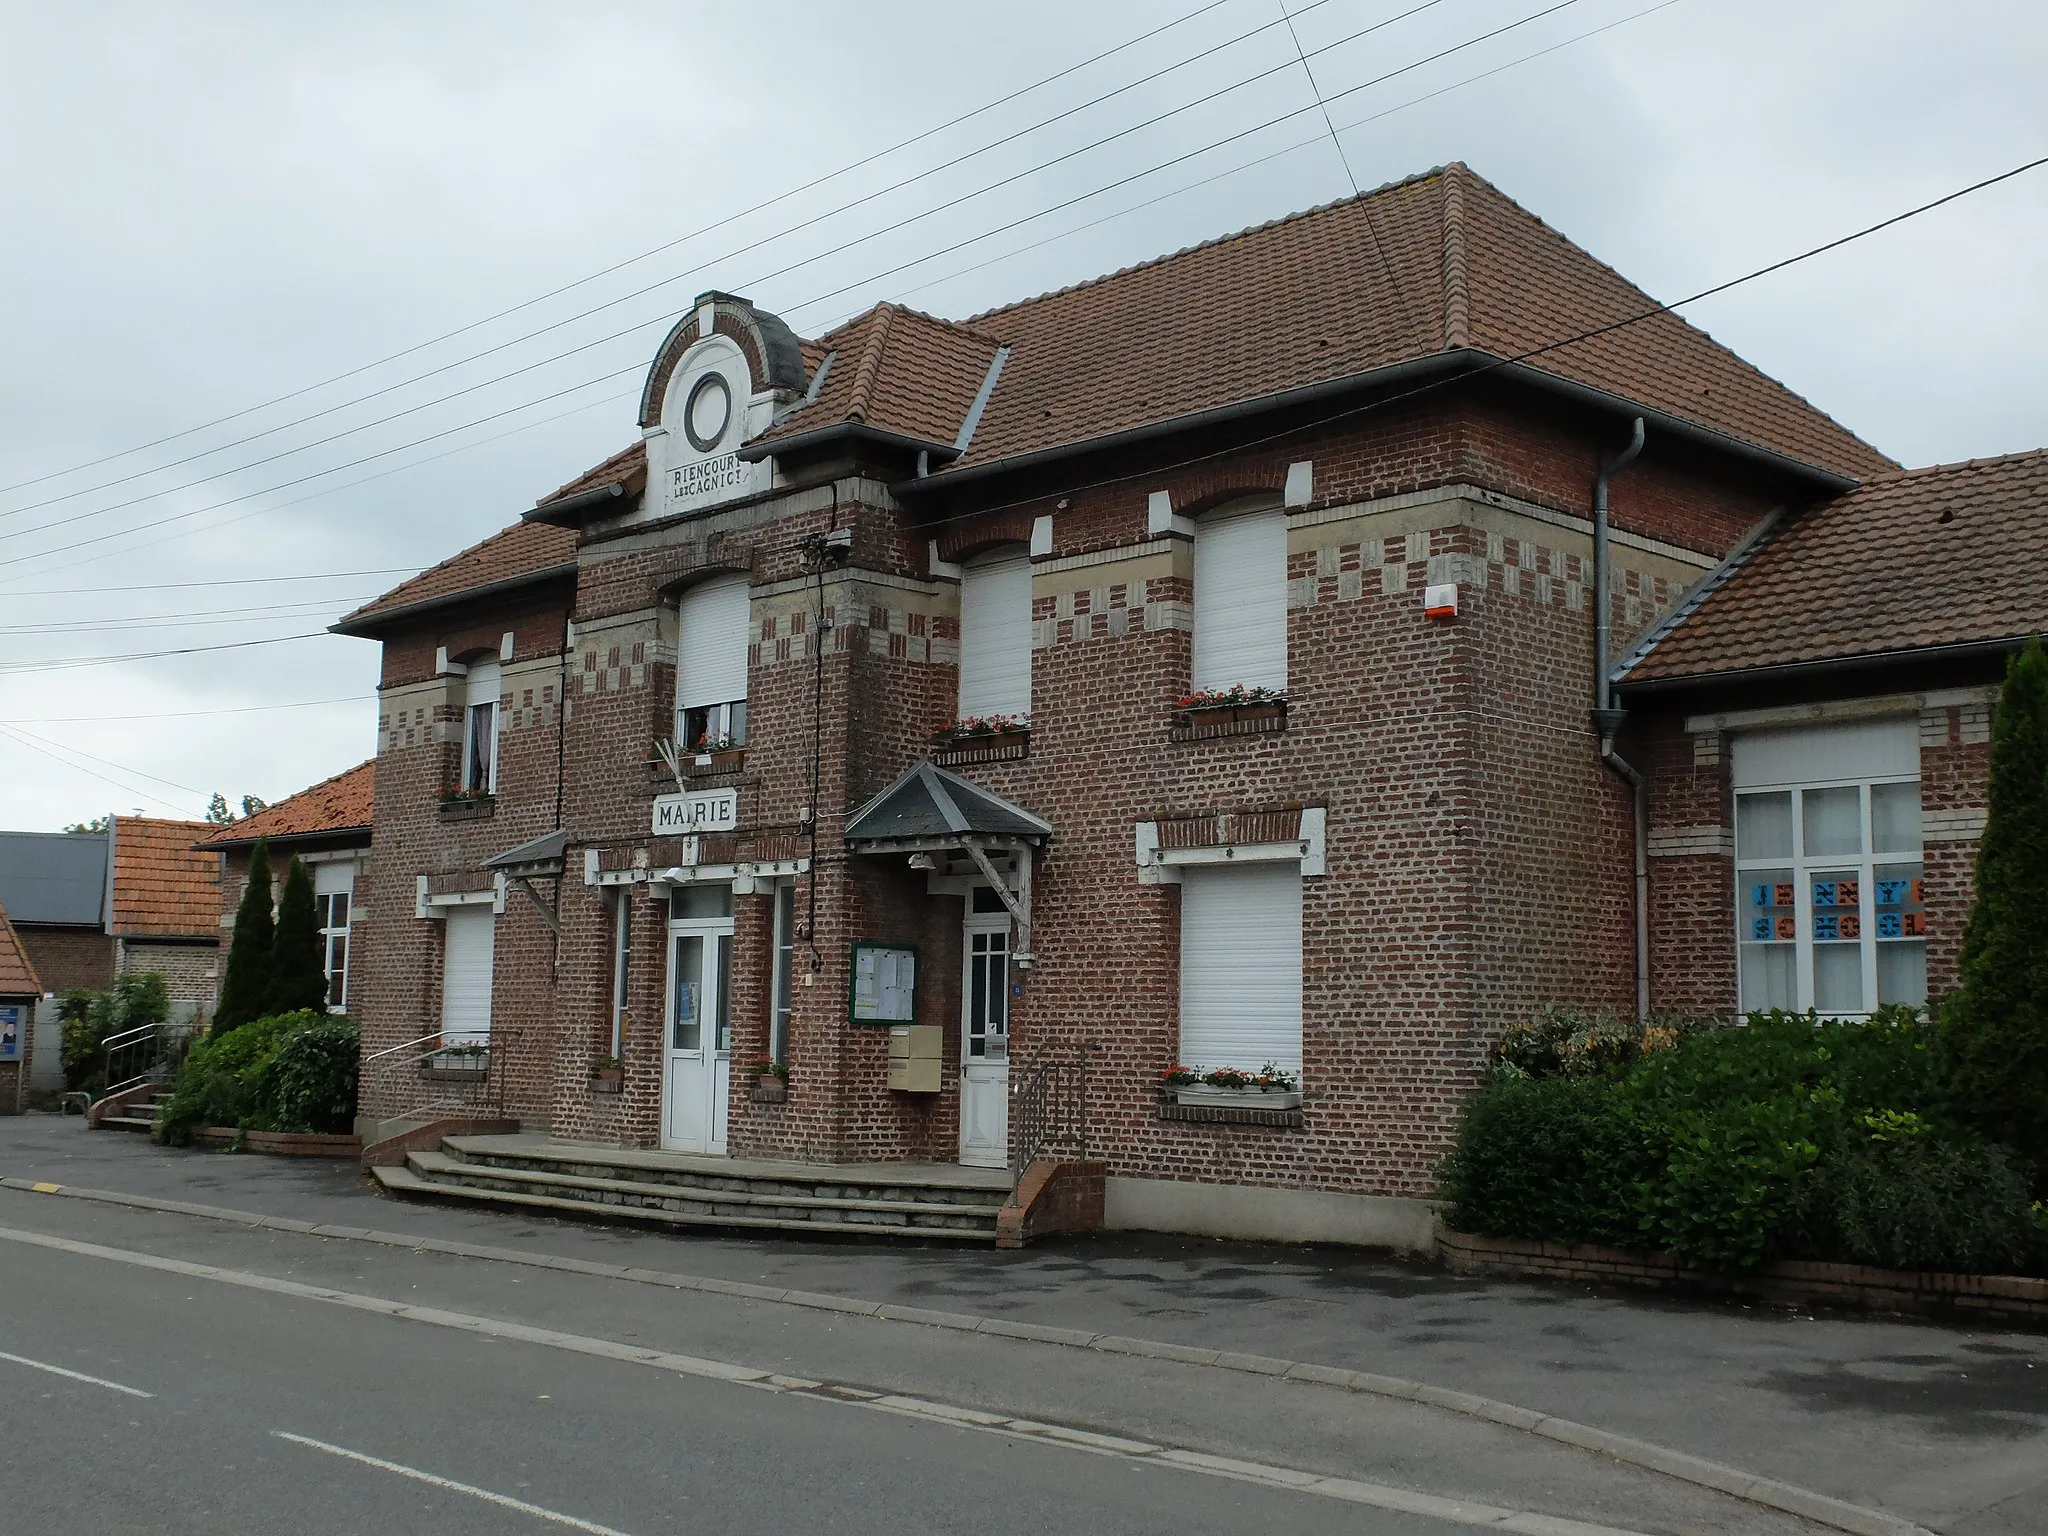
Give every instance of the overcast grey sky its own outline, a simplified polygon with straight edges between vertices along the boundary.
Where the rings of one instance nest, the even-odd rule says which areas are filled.
[[[810,335],[882,297],[956,317],[1349,193],[1273,0],[1043,0],[1030,6],[630,4],[51,5],[0,3],[0,486],[0,654],[0,827],[46,829],[112,809],[198,816],[212,790],[279,799],[373,752],[375,646],[330,636],[86,667],[54,663],[317,633],[343,609],[504,526],[546,491],[633,440],[637,379],[674,314],[710,286],[745,293]],[[1411,69],[1557,0],[1447,0],[1346,43],[1422,0],[1289,0],[1357,176],[1367,186],[1459,158],[1661,299],[1695,291],[2048,151],[2048,6],[2016,0],[1672,0],[1584,0]],[[2045,444],[2048,168],[1687,312],[1694,321],[1905,463],[1941,462]],[[856,171],[450,340],[142,453],[107,457],[331,379],[697,231],[1183,16],[1159,35]],[[1212,47],[1208,56],[907,186],[891,186]],[[1033,167],[1265,71],[1263,78],[1043,170]]]

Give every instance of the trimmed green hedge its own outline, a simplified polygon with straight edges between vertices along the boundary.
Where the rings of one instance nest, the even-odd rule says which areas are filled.
[[[311,1009],[253,1020],[222,1034],[209,1033],[192,1048],[158,1123],[157,1138],[171,1145],[187,1145],[196,1129],[216,1126],[287,1132],[345,1132],[351,1128],[356,1102],[358,1028],[352,1021]]]
[[[1450,1225],[1475,1234],[1662,1251],[1703,1267],[1740,1272],[1781,1257],[1832,1260],[1902,1268],[2048,1273],[2048,1214],[2030,1200],[2030,1172],[1984,1141],[1950,1108],[1935,1031],[1907,1010],[1886,1010],[1866,1021],[1818,1021],[1809,1015],[1755,1014],[1739,1029],[1667,1021],[1641,1026],[1554,1012],[1507,1034],[1496,1051],[1493,1076],[1470,1101],[1438,1183]]]

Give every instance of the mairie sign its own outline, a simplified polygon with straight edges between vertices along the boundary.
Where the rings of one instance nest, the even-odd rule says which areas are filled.
[[[731,788],[659,796],[653,801],[652,833],[665,836],[736,830],[738,817],[738,790]]]

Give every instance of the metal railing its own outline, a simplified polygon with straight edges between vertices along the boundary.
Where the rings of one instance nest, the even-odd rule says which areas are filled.
[[[1088,1148],[1087,1102],[1089,1047],[1084,1046],[1073,1052],[1038,1055],[1028,1067],[1013,1066],[1010,1081],[1010,1126],[1013,1149],[1013,1186],[1037,1160],[1057,1155],[1086,1159]]]
[[[362,1061],[360,1103],[383,1119],[421,1119],[456,1113],[504,1113],[508,1074],[523,1032],[515,1029],[493,1029],[479,1052],[462,1050],[470,1041],[446,1043],[439,1030],[366,1055]],[[474,1067],[456,1065],[471,1060],[481,1063]]]
[[[101,1044],[106,1064],[106,1086],[98,1096],[102,1097],[151,1082],[168,1083],[173,1080],[198,1029],[195,1021],[150,1023],[111,1035]]]

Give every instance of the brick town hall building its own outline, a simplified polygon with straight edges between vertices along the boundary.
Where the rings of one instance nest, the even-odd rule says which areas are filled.
[[[735,295],[706,293],[652,359],[632,446],[544,499],[511,527],[352,613],[337,629],[382,642],[373,853],[356,889],[353,1003],[364,1023],[366,1114],[400,1117],[467,1072],[529,1136],[756,1162],[1012,1167],[1056,1147],[1103,1163],[1110,1226],[1425,1246],[1434,1169],[1497,1030],[1548,1003],[1715,1013],[1768,1004],[1854,1013],[1951,986],[1983,802],[1988,712],[2006,655],[2048,618],[2048,461],[2039,455],[1911,473],[1672,314],[1647,297],[1461,165],[955,323],[884,303],[813,341]],[[1190,1104],[1160,1083],[1171,1067],[1281,1069],[1299,1093]]]

